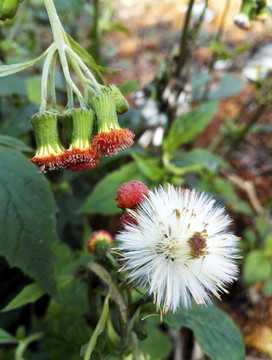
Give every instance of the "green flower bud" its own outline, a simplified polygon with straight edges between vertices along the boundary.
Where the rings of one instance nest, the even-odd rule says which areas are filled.
[[[116,107],[116,110],[117,114],[122,114],[126,112],[128,110],[129,106],[128,102],[127,101],[119,89],[116,85],[113,84],[106,87],[102,88],[102,92],[111,94],[114,98]]]
[[[73,125],[72,112],[74,111],[70,110],[66,110],[68,111],[63,112],[58,118],[61,125],[62,131],[63,134],[68,143],[70,144],[72,139]]]
[[[67,122],[68,126],[68,132],[70,133],[72,127],[72,131],[70,145],[69,149],[65,153],[65,160],[66,168],[73,171],[78,171],[83,170],[90,169],[97,165],[99,161],[97,153],[92,149],[91,144],[93,126],[94,114],[92,110],[84,109],[78,108],[80,109],[75,109],[71,112],[72,116],[72,126],[69,119]]]
[[[98,135],[94,136],[92,142],[92,146],[95,151],[101,156],[107,156],[117,154],[121,150],[123,150],[132,145],[133,143],[134,134],[130,130],[121,128],[118,122],[118,119],[116,111],[116,105],[114,97],[110,93],[106,93],[96,96],[91,99],[91,103],[92,107],[96,114],[97,119],[98,131]]]
[[[64,149],[60,141],[58,133],[57,124],[57,113],[51,112],[44,112],[42,113],[37,113],[31,117],[31,121],[33,128],[35,136],[36,144],[37,149],[34,157],[30,161],[40,166],[41,171],[44,172],[47,168],[50,170],[59,169],[64,167],[63,159],[64,153]]]
[[[10,19],[14,17],[16,13],[20,3],[20,0],[1,0],[0,3],[0,19],[3,20]]]

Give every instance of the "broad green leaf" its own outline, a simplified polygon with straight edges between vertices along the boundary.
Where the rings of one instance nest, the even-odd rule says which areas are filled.
[[[45,57],[51,48],[53,46],[51,45],[44,53],[37,58],[33,60],[23,63],[14,64],[8,65],[0,65],[0,77],[2,77],[16,73],[25,69],[35,64]]]
[[[38,109],[38,106],[28,102],[29,103],[19,106],[14,106],[14,104],[6,99],[2,98],[1,104],[2,114],[2,120],[3,120],[1,128],[1,133],[7,135],[18,137],[27,134],[32,127],[31,123],[29,119]]]
[[[57,209],[48,183],[43,175],[37,172],[37,167],[29,162],[20,152],[6,147],[0,146],[0,196],[1,200],[0,211],[0,226],[1,230],[0,247],[0,254],[5,257],[11,266],[17,266],[28,275],[33,278],[52,296],[56,296],[55,283],[53,276],[55,257],[54,253],[58,239],[56,231],[56,222],[55,215]]]
[[[177,152],[177,154],[173,154],[174,158],[173,163],[174,161],[174,164],[182,167],[189,166],[195,164],[199,164],[201,167],[213,172],[217,171],[219,167],[223,167],[226,168],[230,165],[226,162],[220,157],[212,153],[207,150],[201,148],[197,148],[192,150],[184,152]]]
[[[163,176],[164,172],[162,168],[158,166],[159,160],[158,158],[149,158],[147,159],[140,156],[132,153],[132,156],[138,166],[139,170],[149,179],[155,181],[159,181]]]
[[[145,327],[147,331],[147,336],[145,340],[139,341],[139,347],[142,351],[150,356],[150,360],[154,360],[165,359],[169,356],[170,353],[173,348],[173,345],[170,340],[166,333],[161,330],[156,326],[149,324],[148,323]]]
[[[261,250],[253,250],[246,256],[245,261],[243,267],[243,278],[246,284],[252,284],[259,281],[262,281],[268,278],[272,269],[272,267],[271,263],[264,254]]]
[[[0,328],[0,344],[17,343],[16,338],[4,330],[5,329]]]
[[[245,81],[242,80],[228,74],[229,75],[226,75],[222,76],[218,85],[218,90],[213,91],[209,93],[208,98],[209,99],[220,99],[224,98],[228,96],[232,96],[240,92],[242,89],[244,85]]]
[[[271,296],[272,294],[272,273],[270,276],[265,282],[262,288],[262,291],[265,296]]]
[[[0,80],[0,93],[2,96],[13,95],[13,94],[25,96],[26,94],[26,77],[19,75],[16,75],[16,74]]]
[[[145,181],[145,178],[139,171],[137,164],[131,163],[126,165],[122,166],[120,170],[113,171],[103,178],[94,188],[90,194],[87,198],[84,204],[80,207],[79,212],[84,214],[89,213],[95,213],[107,215],[115,214],[120,213],[121,209],[117,208],[117,204],[113,197],[117,195],[116,194],[118,188],[122,183],[127,182],[134,180]]]
[[[19,294],[9,302],[9,304],[3,309],[0,311],[9,311],[25,305],[29,303],[32,303],[39,299],[39,298],[45,294],[44,290],[40,285],[36,283],[32,283],[32,284],[25,286]]]
[[[15,149],[19,151],[26,152],[31,152],[34,150],[28,146],[18,139],[7,135],[0,135],[0,145],[2,145]]]
[[[173,329],[178,330],[182,327],[186,327],[192,330],[203,352],[213,360],[244,360],[245,356],[245,350],[243,340],[239,330],[235,324],[227,314],[218,308],[213,306],[201,307],[195,306],[189,309],[184,309],[179,311],[174,314],[169,315],[164,318],[164,322]]]
[[[196,135],[205,129],[205,128],[211,120],[216,110],[217,106],[217,102],[213,101],[202,104],[202,105],[195,109],[175,118],[169,130],[169,133],[163,141],[162,145],[165,152],[171,152],[179,147],[180,145],[185,144],[192,140]]]

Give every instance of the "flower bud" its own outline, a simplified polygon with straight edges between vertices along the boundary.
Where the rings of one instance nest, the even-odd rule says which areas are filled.
[[[1,1],[0,2],[0,20],[4,20],[13,18],[15,15],[19,6],[20,2],[20,0],[3,0]]]
[[[122,114],[126,112],[128,110],[129,106],[129,105],[126,99],[121,92],[117,86],[113,84],[112,84],[103,88],[102,91],[103,93],[107,93],[111,94],[114,98],[116,107],[116,110],[117,114]]]
[[[113,238],[107,231],[103,230],[100,230],[93,232],[93,234],[89,237],[87,245],[89,252],[93,253],[100,257],[103,257],[110,247],[113,242]]]
[[[53,112],[44,112],[42,113],[38,113],[32,116],[31,120],[34,131],[37,149],[34,157],[30,161],[40,166],[41,171],[43,172],[47,169],[51,170],[63,168],[64,166],[64,149],[60,141],[58,133],[57,124],[57,114]]]
[[[92,98],[91,103],[92,107],[95,112],[97,117],[98,127],[98,135],[94,136],[92,142],[92,146],[95,151],[101,156],[108,156],[118,154],[119,151],[130,147],[133,143],[134,134],[130,130],[121,128],[118,122],[114,97],[110,94],[103,94]]]
[[[58,118],[61,125],[63,136],[64,134],[64,137],[67,141],[70,144],[72,140],[73,126],[73,120],[72,116],[73,110],[68,110],[64,112],[58,117]]]
[[[252,20],[261,12],[263,12],[262,8],[266,6],[262,3],[266,2],[263,0],[243,0],[239,14],[235,15],[234,20],[235,25],[244,30],[248,30],[251,28],[252,24]]]
[[[145,197],[148,193],[148,187],[141,182],[136,180],[134,180],[128,183],[124,183],[119,187],[117,192],[117,196],[113,198],[118,202],[117,208],[118,207],[124,209],[129,208],[127,209],[132,209],[144,200]]]
[[[68,139],[71,134],[71,141],[69,149],[65,153],[65,160],[66,168],[73,171],[77,171],[90,169],[94,167],[99,163],[98,154],[93,150],[91,146],[91,142],[93,127],[94,114],[91,110],[78,108],[72,111],[72,127],[71,122],[68,116],[64,120],[67,124],[67,131]],[[71,126],[72,128],[72,136],[71,133]]]

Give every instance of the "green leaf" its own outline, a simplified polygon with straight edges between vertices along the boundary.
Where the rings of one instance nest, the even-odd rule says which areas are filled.
[[[185,144],[192,140],[196,135],[205,129],[205,128],[211,120],[216,110],[217,106],[217,102],[213,101],[202,104],[199,108],[198,108],[188,112],[187,113],[175,118],[172,124],[168,134],[164,140],[162,145],[165,152],[171,152],[179,147],[180,145]]]
[[[129,29],[122,25],[123,24],[115,23],[111,23],[109,26],[108,30],[111,31],[116,31],[122,33],[126,35],[130,35],[130,33]]]
[[[173,345],[170,340],[166,333],[161,330],[157,327],[150,324],[147,324],[145,327],[147,331],[147,336],[145,340],[139,341],[139,347],[144,353],[149,354],[150,358],[150,360],[153,360],[164,359],[168,357],[170,353],[173,348]]]
[[[0,94],[3,96],[11,95],[15,94],[25,96],[26,94],[26,79],[24,76],[18,75],[13,75],[1,80],[0,85]]]
[[[117,208],[117,204],[113,197],[117,195],[116,194],[118,188],[122,183],[127,182],[134,180],[145,181],[144,177],[139,171],[137,164],[133,163],[129,163],[129,164],[122,166],[120,170],[113,171],[102,179],[94,188],[90,194],[87,198],[84,204],[80,207],[79,212],[84,214],[89,213],[95,213],[107,215],[115,214],[120,213],[121,209]]]
[[[245,357],[245,350],[242,337],[238,328],[227,314],[218,308],[213,306],[201,307],[195,306],[189,309],[183,309],[173,314],[169,315],[164,318],[164,322],[172,328],[178,330],[182,327],[186,327],[192,330],[203,352],[214,360],[243,360]]]
[[[10,75],[26,69],[27,68],[35,64],[45,57],[51,47],[51,45],[44,53],[37,58],[33,60],[23,63],[14,64],[8,65],[0,65],[0,77],[2,77]]]
[[[14,336],[13,336],[4,330],[5,329],[0,328],[0,344],[17,343],[17,342]]]
[[[35,103],[39,105],[41,102],[41,76],[39,75],[35,76],[33,76],[28,79],[27,84],[27,93],[29,101]]]
[[[54,253],[58,239],[56,231],[56,220],[55,215],[57,209],[47,181],[43,175],[37,172],[37,167],[29,162],[20,152],[6,147],[0,146],[0,196],[1,200],[0,215],[0,226],[2,234],[0,241],[0,254],[5,257],[11,266],[17,266],[28,275],[33,278],[52,296],[56,296],[55,283],[53,276],[55,257]]]
[[[7,135],[0,135],[0,145],[3,145],[17,150],[23,152],[31,152],[34,150],[28,146],[18,139]]]
[[[271,296],[272,294],[272,274],[270,274],[270,276],[265,282],[263,286],[262,291],[265,296]]]
[[[237,195],[232,185],[222,178],[217,177],[215,178],[214,179],[214,183],[213,183],[215,191],[220,194],[224,202],[234,211],[248,215],[252,215],[252,211],[248,204],[244,201],[241,200]]]
[[[1,311],[3,312],[12,310],[25,305],[29,303],[32,303],[39,299],[39,298],[45,294],[44,290],[40,285],[36,283],[31,283],[33,284],[28,285],[25,287],[23,289],[16,297],[12,299],[10,303],[3,309]]]
[[[226,75],[222,76],[218,85],[218,90],[209,93],[208,98],[209,99],[220,99],[224,98],[228,96],[232,96],[238,93],[242,90],[243,87],[245,82],[242,80],[228,74],[229,75]],[[196,100],[198,99],[193,99]]]
[[[89,53],[78,43],[68,34],[66,32],[66,35],[69,41],[71,47],[74,51],[91,69],[95,74],[99,82],[103,84],[103,78],[102,80],[101,72],[118,72],[119,70],[114,69],[110,69],[96,64],[96,63],[94,59],[90,53]]]
[[[174,154],[174,161],[173,159],[174,164],[180,166],[180,167],[184,167],[192,165],[200,165],[201,167],[206,169],[212,172],[214,172],[218,171],[218,168],[221,167],[228,168],[230,165],[226,162],[220,157],[212,153],[207,150],[201,148],[197,148],[192,150],[184,152],[177,152],[177,154]]]
[[[246,256],[245,261],[243,267],[243,278],[246,284],[252,284],[259,281],[262,281],[268,278],[272,269],[272,266],[270,262],[261,250],[253,250]]]
[[[163,169],[158,166],[159,160],[158,158],[150,158],[146,159],[138,155],[134,154],[132,154],[132,156],[138,166],[139,169],[141,173],[145,175],[148,179],[155,181],[160,181],[158,180],[162,179],[164,173]]]

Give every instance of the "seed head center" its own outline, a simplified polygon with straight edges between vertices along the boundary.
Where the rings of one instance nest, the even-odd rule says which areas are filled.
[[[206,244],[207,232],[208,231],[204,230],[200,233],[201,232],[195,232],[192,236],[188,241],[189,245],[190,245],[191,251],[190,256],[191,254],[192,258],[198,258],[204,255],[205,253]]]

